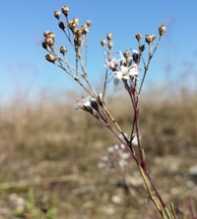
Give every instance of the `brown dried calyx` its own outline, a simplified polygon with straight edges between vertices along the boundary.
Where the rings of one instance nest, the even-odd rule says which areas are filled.
[[[47,54],[45,57],[48,62],[55,63],[58,59],[59,58],[52,54]]]
[[[145,38],[147,44],[149,44],[153,43],[156,38],[156,36],[152,34],[147,34]]]
[[[44,39],[43,44],[42,44],[45,49],[50,48],[52,48],[54,46],[55,42],[55,34],[53,32],[47,31],[48,32],[44,32]]]
[[[163,25],[159,25],[161,26],[158,28],[159,35],[162,36],[165,34],[167,29],[165,25],[161,24]]]

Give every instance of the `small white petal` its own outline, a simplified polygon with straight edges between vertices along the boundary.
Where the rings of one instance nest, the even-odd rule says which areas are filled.
[[[132,140],[132,145],[137,146],[138,144],[138,140],[136,134]]]
[[[130,67],[129,71],[129,75],[132,77],[139,75],[138,74],[138,66],[135,64],[134,64]]]

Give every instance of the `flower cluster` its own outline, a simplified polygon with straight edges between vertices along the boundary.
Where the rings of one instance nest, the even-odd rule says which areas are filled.
[[[77,18],[69,19],[69,14],[70,10],[68,6],[64,5],[61,9],[54,12],[54,16],[58,21],[58,26],[65,34],[71,46],[74,47],[76,55],[79,59],[81,55],[80,51],[91,26],[91,22],[90,21],[86,21],[83,25],[79,26],[79,19]],[[59,60],[59,57],[57,53],[55,53],[55,35],[52,31],[48,31],[44,33],[44,40],[42,44],[43,48],[47,50],[48,54],[46,56],[46,60],[52,63],[54,63]],[[59,51],[60,54],[64,56],[66,54],[67,50],[68,49],[64,46],[60,46]]]
[[[122,80],[133,80],[136,76],[137,78],[139,70],[138,68],[139,60],[140,58],[139,53],[137,50],[133,50],[132,52],[128,50],[129,51],[125,51],[122,55],[122,53],[120,53],[121,58],[119,60],[114,58],[108,58],[106,62],[107,63],[107,67],[112,71],[117,79]]]
[[[75,56],[74,65],[68,61],[67,52],[67,48],[63,45],[57,49],[55,37],[54,33],[50,31],[44,32],[44,40],[42,44],[43,48],[47,51],[46,60],[54,64],[55,64],[75,81],[82,88],[86,95],[79,103],[79,108],[84,111],[87,112],[99,121],[113,136],[119,143],[108,148],[107,156],[103,157],[99,165],[101,167],[113,169],[120,168],[123,172],[128,166],[129,159],[132,159],[136,164],[143,180],[147,192],[158,211],[163,218],[169,218],[169,212],[167,212],[166,206],[155,186],[148,172],[144,149],[141,142],[139,122],[140,114],[139,106],[141,91],[152,59],[159,45],[161,39],[166,31],[166,25],[159,26],[157,35],[149,34],[143,36],[140,32],[135,34],[137,45],[135,50],[129,49],[120,52],[120,57],[117,58],[114,54],[113,37],[112,33],[108,33],[105,39],[101,41],[101,45],[105,50],[106,54],[105,65],[105,75],[102,90],[98,92],[93,88],[88,76],[88,69],[86,64],[85,43],[87,39],[87,35],[91,26],[91,22],[87,21],[81,26],[78,18],[69,19],[70,10],[68,6],[63,6],[61,9],[54,12],[54,16],[58,21],[58,27],[65,35],[68,43]],[[132,109],[130,134],[127,135],[113,116],[108,107],[106,98],[107,88],[110,73],[122,82],[131,102]]]

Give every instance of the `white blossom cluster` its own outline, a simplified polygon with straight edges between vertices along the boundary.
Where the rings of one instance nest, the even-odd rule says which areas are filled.
[[[109,68],[113,73],[115,77],[116,78],[120,80],[127,80],[132,79],[138,76],[139,70],[139,66],[140,56],[138,51],[136,50],[131,51],[127,51],[122,54],[121,52],[120,55],[120,59],[112,58],[108,58],[106,62],[107,68]]]

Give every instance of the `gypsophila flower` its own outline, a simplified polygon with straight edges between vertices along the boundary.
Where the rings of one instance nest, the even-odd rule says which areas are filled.
[[[109,59],[106,61],[107,65],[107,66],[113,73],[116,79],[121,80],[128,80],[138,76],[139,69],[138,71],[139,56],[139,52],[137,50],[133,50],[133,54],[128,51],[127,51],[123,53],[124,54],[120,53],[120,58],[119,60],[115,58]]]
[[[132,64],[132,66],[128,67],[127,67],[123,65],[120,66],[120,70],[115,72],[115,75],[117,79],[122,80],[129,80],[129,79],[134,77],[138,75],[138,68],[136,64]]]
[[[85,97],[87,98],[83,98],[78,104],[78,108],[82,109],[82,110],[90,112],[91,114],[98,110],[98,106],[99,107],[96,99],[92,97]]]

